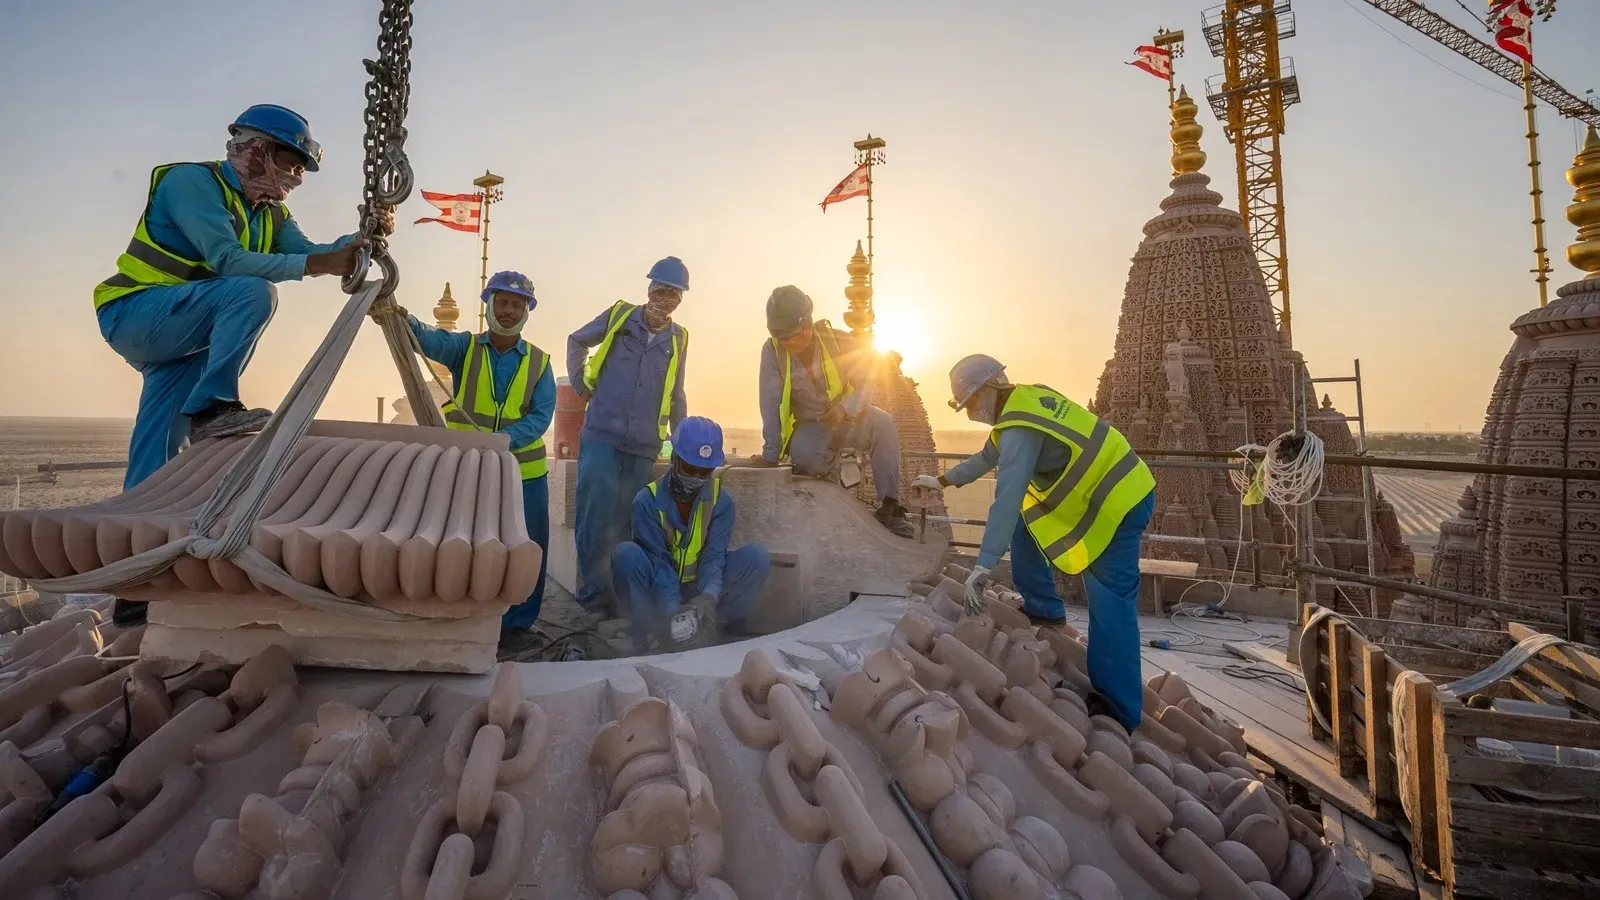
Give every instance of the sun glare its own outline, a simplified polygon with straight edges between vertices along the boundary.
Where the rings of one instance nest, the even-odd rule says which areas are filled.
[[[908,313],[902,308],[885,308],[880,306],[875,309],[875,347],[881,351],[894,351],[899,353],[903,360],[903,370],[909,374],[917,370],[930,359],[933,342],[933,334],[926,319]]]

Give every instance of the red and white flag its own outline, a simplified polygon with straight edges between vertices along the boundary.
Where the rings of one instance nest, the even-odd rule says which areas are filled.
[[[840,202],[860,196],[870,196],[871,188],[870,167],[863,163],[854,170],[829,193],[820,204],[824,213],[830,204]]]
[[[1531,31],[1533,12],[1530,0],[1497,0],[1491,9],[1489,21],[1494,29],[1497,43],[1502,49],[1530,63],[1533,59]]]
[[[436,217],[425,217],[417,219],[414,223],[435,222],[458,231],[474,233],[479,231],[483,196],[477,193],[465,194],[448,194],[424,190],[420,192],[424,200],[438,208],[440,215]]]
[[[1136,49],[1136,60],[1124,64],[1132,65],[1164,80],[1171,81],[1173,77],[1172,57],[1169,50],[1151,45],[1144,45]]]

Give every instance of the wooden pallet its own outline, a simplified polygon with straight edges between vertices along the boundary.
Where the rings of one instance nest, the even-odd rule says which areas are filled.
[[[1490,665],[1515,643],[1507,633],[1353,617],[1326,619],[1303,641],[1301,657],[1303,676],[1308,684],[1307,721],[1312,738],[1327,742],[1334,752],[1338,773],[1366,799],[1362,813],[1377,822],[1398,823],[1404,819],[1394,753],[1394,730],[1390,713],[1393,686],[1399,673],[1410,670],[1447,682],[1478,671]],[[1325,730],[1314,710],[1320,710],[1331,728]]]
[[[1392,686],[1403,714],[1392,738],[1416,764],[1397,781],[1406,807],[1412,810],[1412,850],[1416,864],[1445,883],[1447,898],[1507,900],[1590,900],[1600,896],[1600,773],[1592,768],[1486,757],[1472,750],[1478,737],[1600,750],[1600,659],[1580,650],[1562,647],[1548,649],[1521,669],[1511,688],[1524,696],[1542,697],[1537,688],[1547,688],[1560,694],[1574,718],[1552,718],[1473,708],[1438,692],[1433,680],[1418,672],[1398,673]],[[1538,801],[1514,795],[1507,790],[1560,794],[1581,799],[1569,802]],[[1519,640],[1534,632],[1516,624],[1508,626],[1508,639]]]

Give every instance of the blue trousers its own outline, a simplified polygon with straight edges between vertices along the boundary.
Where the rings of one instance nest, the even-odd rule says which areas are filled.
[[[611,445],[585,440],[580,445],[577,468],[575,540],[579,574],[578,602],[588,610],[603,602],[613,583],[611,564],[613,550],[631,534],[631,504],[637,492],[653,480],[655,458],[626,453]]]
[[[523,496],[526,526],[529,536],[544,552],[541,557],[538,579],[531,595],[523,602],[509,608],[502,618],[502,629],[529,629],[536,623],[541,608],[545,584],[549,542],[548,484],[545,475],[523,481]]]
[[[626,605],[630,622],[630,633],[636,645],[643,645],[648,636],[664,631],[683,602],[693,599],[701,593],[698,582],[678,583],[676,570],[667,559],[653,559],[634,541],[625,541],[617,545],[610,558],[616,594]],[[769,553],[763,545],[753,544],[729,550],[725,559],[723,586],[717,605],[718,625],[741,632],[771,568]]]
[[[130,447],[124,490],[137,485],[178,453],[188,438],[190,416],[219,401],[239,401],[238,382],[278,304],[274,286],[260,277],[235,276],[196,281],[180,285],[147,288],[101,308],[98,317],[103,339],[143,377],[143,386]]]
[[[1109,702],[1118,720],[1131,731],[1142,722],[1142,679],[1138,617],[1140,541],[1155,509],[1154,492],[1126,515],[1106,549],[1082,574],[1089,606],[1088,674],[1096,691]],[[1019,516],[1010,551],[1013,583],[1024,598],[1024,611],[1040,618],[1063,619],[1066,609],[1055,588],[1053,567]]]
[[[898,497],[900,482],[900,446],[894,421],[888,413],[870,405],[855,421],[832,428],[821,422],[810,422],[797,425],[790,439],[789,454],[794,469],[800,473],[819,477],[827,475],[835,461],[839,448],[855,449],[866,452],[871,461],[878,504],[890,496]]]

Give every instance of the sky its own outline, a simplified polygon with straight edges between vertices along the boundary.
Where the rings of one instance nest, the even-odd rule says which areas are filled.
[[[619,298],[642,303],[649,265],[669,253],[688,263],[692,287],[675,317],[692,332],[687,387],[691,411],[739,428],[759,424],[755,387],[765,299],[775,286],[797,284],[840,323],[847,261],[866,229],[862,199],[818,211],[818,201],[853,168],[852,142],[871,133],[887,139],[887,164],[875,174],[876,300],[881,345],[901,350],[939,429],[967,424],[945,408],[950,364],[973,351],[1001,357],[1015,380],[1047,383],[1086,403],[1110,354],[1130,258],[1169,185],[1165,85],[1123,63],[1161,26],[1189,33],[1177,77],[1198,97],[1222,66],[1204,47],[1201,1],[783,3],[424,1],[416,4],[408,151],[421,189],[464,193],[486,168],[506,178],[504,202],[492,208],[490,268],[528,272],[541,299],[524,336],[564,361],[566,336]],[[90,296],[132,233],[155,164],[220,158],[228,122],[253,102],[282,103],[306,115],[325,150],[323,167],[289,198],[296,218],[315,241],[354,230],[360,197],[364,56],[374,55],[378,2],[54,1],[7,4],[0,17],[0,196],[11,198],[0,241],[0,415],[133,416],[140,379],[99,337]],[[1521,92],[1356,0],[1298,0],[1293,55],[1304,101],[1290,110],[1283,144],[1296,343],[1318,375],[1345,375],[1360,357],[1372,429],[1477,431],[1515,317],[1536,305]],[[281,284],[279,309],[241,386],[247,404],[275,405],[324,335],[344,297],[333,278]],[[403,273],[399,301],[425,319],[448,281],[467,321],[478,311],[479,238],[432,225],[401,224],[390,245]],[[1577,94],[1600,85],[1600,4],[1570,1],[1534,33],[1541,68]],[[372,420],[377,399],[401,389],[376,326],[360,335],[321,411],[324,417]],[[1563,257],[1574,230],[1560,214],[1572,196],[1563,176],[1578,145],[1574,125],[1542,107],[1540,122],[1554,287],[1579,277]],[[1231,146],[1202,102],[1213,186],[1236,208]],[[432,210],[415,193],[396,217],[406,224]],[[1432,9],[1461,24],[1469,18],[1452,0],[1427,0]],[[1353,414],[1352,394],[1334,400]]]

